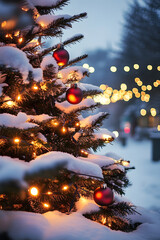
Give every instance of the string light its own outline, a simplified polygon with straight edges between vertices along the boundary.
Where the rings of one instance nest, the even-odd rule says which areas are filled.
[[[89,67],[89,71],[90,73],[94,73],[95,71],[94,67]]]
[[[118,69],[114,66],[111,66],[110,69],[111,72],[116,72],[117,70]]]
[[[10,38],[13,39],[12,35],[10,34],[6,34],[5,36],[6,38]]]
[[[152,86],[151,85],[147,85],[147,89],[148,91],[152,90]]]
[[[56,120],[52,120],[52,123],[56,128],[59,124],[60,123]]]
[[[151,108],[150,111],[152,116],[155,117],[157,113],[155,108]]]
[[[64,186],[63,186],[62,190],[64,190],[64,191],[68,190],[69,187],[66,185]]]
[[[130,71],[130,67],[129,66],[125,66],[124,69],[125,72],[129,72]]]
[[[67,131],[68,130],[64,127],[62,127],[61,131],[63,132],[61,133],[66,133]]]
[[[119,132],[117,131],[113,131],[113,133],[116,137],[117,139],[119,136]]]
[[[20,101],[21,99],[21,95],[18,95],[17,97],[17,101]]]
[[[1,27],[4,28],[6,27],[7,23],[8,22],[4,21],[1,23]]]
[[[83,150],[79,151],[81,152],[81,154],[85,155],[83,156],[88,156],[89,154],[87,151]]]
[[[31,187],[29,190],[30,194],[33,196],[38,196],[39,192],[37,188],[35,187]]]
[[[35,83],[32,88],[33,90],[37,91],[38,89],[38,87]]]
[[[158,125],[157,128],[158,131],[160,131],[160,125]]]
[[[49,191],[48,190],[47,195],[52,195],[53,193]]]
[[[130,161],[127,161],[123,160],[122,163],[123,166],[128,167],[130,165]]]
[[[138,64],[134,64],[134,67],[133,65],[134,69],[138,70],[139,69],[139,65]]]
[[[101,221],[102,224],[105,225],[107,221],[106,218],[107,217],[102,216]]]
[[[107,86],[105,84],[101,84],[100,87],[101,90],[106,90]]]
[[[14,138],[14,143],[18,144],[19,142],[20,144],[20,139],[18,138]]]
[[[49,208],[51,206],[47,203],[43,203],[43,205],[45,208]]]
[[[15,105],[13,101],[8,101],[5,103],[9,106],[7,107],[13,107]]]
[[[148,70],[152,70],[153,69],[152,65],[148,65],[147,68]]]
[[[75,125],[76,127],[80,127],[80,123],[78,121]]]
[[[21,36],[18,40],[18,43],[22,44],[21,43],[23,42],[23,38]]]
[[[144,91],[146,91],[147,87],[144,85],[140,88]]]
[[[157,70],[160,71],[160,66],[159,67],[158,65]]]
[[[103,135],[103,139],[107,142],[109,142],[112,138],[110,135],[104,134]]]
[[[89,68],[89,64],[85,63],[84,65],[83,63],[83,67],[88,69]]]
[[[127,85],[123,83],[122,83],[120,87],[121,89],[125,91],[126,89],[127,91]]]

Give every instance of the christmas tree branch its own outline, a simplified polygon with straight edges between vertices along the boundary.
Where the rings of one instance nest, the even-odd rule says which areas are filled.
[[[63,46],[69,45],[71,44],[75,44],[76,42],[81,40],[81,38],[82,40],[84,36],[81,34],[74,36],[71,38],[63,42],[62,43]],[[53,46],[44,50],[40,53],[36,55],[36,57],[40,57],[40,58],[46,55],[52,51],[56,49],[57,49],[57,48],[59,44],[57,44]]]
[[[46,14],[48,14],[54,11],[54,10],[58,10],[59,8],[61,11],[62,7],[63,7],[69,3],[69,0],[60,0],[58,1],[54,4],[51,6],[39,6],[37,5],[36,7],[39,12],[41,15]]]
[[[62,67],[62,69],[66,67],[71,66],[78,62],[83,60],[84,59],[88,57],[88,56],[89,55],[85,54],[72,60],[67,63],[69,64],[66,64],[66,65]]]

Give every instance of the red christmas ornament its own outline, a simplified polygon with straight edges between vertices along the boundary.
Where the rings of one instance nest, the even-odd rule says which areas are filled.
[[[81,102],[83,97],[83,94],[81,89],[77,87],[77,84],[73,84],[75,85],[71,85],[73,86],[67,90],[66,94],[66,98],[69,103],[73,104],[77,104]]]
[[[53,56],[57,62],[57,63],[59,66],[63,66],[67,64],[69,60],[69,53],[62,47],[59,48],[53,52]]]
[[[113,201],[114,196],[112,190],[110,188],[109,189],[105,183],[103,186],[104,187],[98,187],[94,192],[94,200],[98,205],[102,206],[106,206],[112,203]]]

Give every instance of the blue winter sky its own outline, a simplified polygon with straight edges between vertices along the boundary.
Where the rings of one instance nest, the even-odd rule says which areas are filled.
[[[108,46],[112,46],[114,49],[118,47],[118,42],[119,44],[122,31],[123,21],[123,13],[127,10],[129,3],[131,3],[135,0],[70,0],[70,4],[64,7],[62,11],[58,12],[58,14],[68,14],[72,15],[77,14],[83,12],[88,12],[88,18],[80,22],[73,24],[73,28],[65,30],[65,33],[62,40],[64,40],[78,33],[82,33],[86,38],[82,41],[73,46],[69,50],[72,56],[75,56],[84,53],[89,50],[99,48],[105,48]]]

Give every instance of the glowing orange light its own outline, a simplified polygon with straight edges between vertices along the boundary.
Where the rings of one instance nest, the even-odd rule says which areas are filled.
[[[62,130],[63,133],[67,133],[65,132],[67,131],[65,127],[63,127]]]
[[[38,196],[39,192],[37,188],[35,187],[31,187],[29,190],[30,194],[33,196]]]
[[[97,199],[101,199],[102,198],[102,194],[103,193],[100,192],[96,193],[96,197]]]
[[[43,203],[43,205],[45,208],[49,208],[51,206],[47,203]]]
[[[20,139],[19,138],[15,138],[14,141],[14,143],[20,143]]]
[[[75,124],[78,128],[80,125],[80,123],[78,122]]]
[[[101,220],[102,224],[106,224],[106,218],[102,216],[102,219]]]
[[[1,23],[1,27],[4,28],[7,24],[7,22],[5,21]]]
[[[122,165],[126,167],[128,167],[130,163],[128,162],[130,161],[122,161]]]
[[[23,38],[21,36],[18,40],[19,43],[22,43],[23,42]]]
[[[53,120],[52,123],[55,127],[59,125],[59,122],[55,120]]]
[[[21,100],[21,95],[18,95],[17,99],[18,101]]]
[[[52,195],[52,192],[48,191],[47,193],[48,195]]]
[[[32,88],[34,89],[32,90],[38,90],[38,87],[35,83]]]
[[[66,185],[62,188],[64,191],[68,190],[68,186]]]

